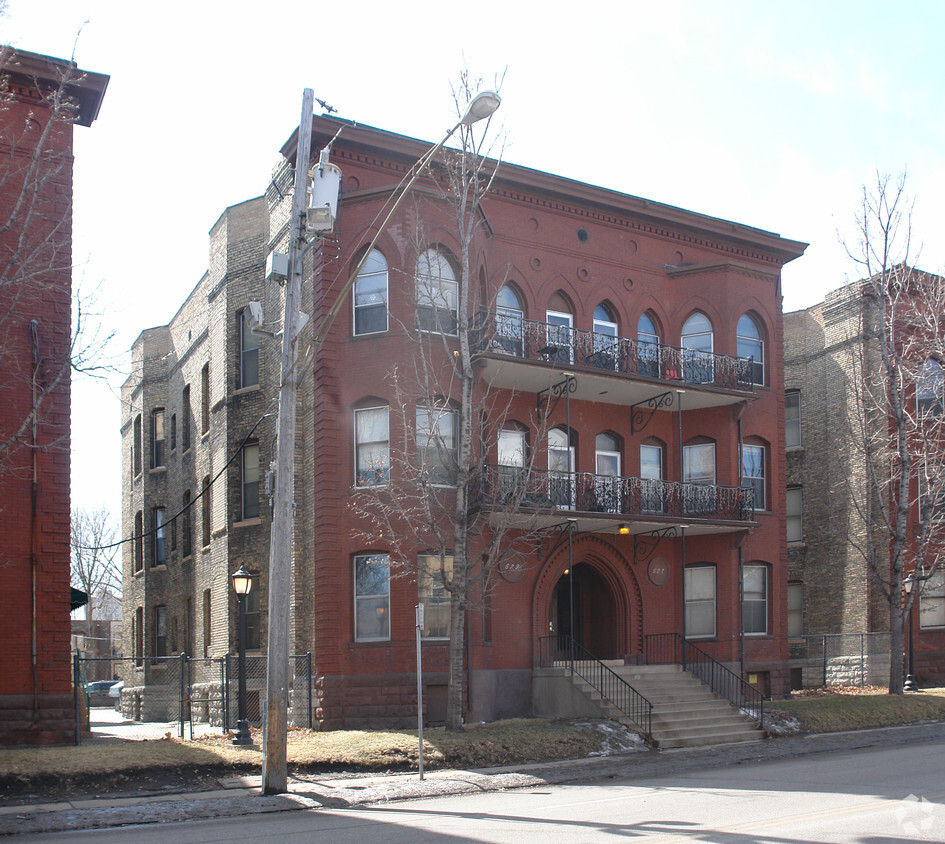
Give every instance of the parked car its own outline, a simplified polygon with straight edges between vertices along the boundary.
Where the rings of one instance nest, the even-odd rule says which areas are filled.
[[[110,688],[115,684],[115,680],[92,681],[85,685],[85,690],[89,703],[89,707],[100,707],[111,706],[113,702],[109,694]]]
[[[124,685],[124,681],[120,681],[110,686],[108,690],[108,696],[113,699],[115,710],[120,712],[121,704],[121,692]]]

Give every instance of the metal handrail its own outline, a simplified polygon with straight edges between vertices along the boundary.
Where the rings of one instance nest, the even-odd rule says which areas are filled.
[[[652,742],[652,716],[653,704],[599,659],[568,635],[540,637],[539,642],[539,667],[564,666],[591,685],[601,696],[602,700],[607,701],[622,714],[637,725],[648,741]]]
[[[690,641],[677,633],[645,635],[645,652],[647,664],[679,664],[721,697],[727,700],[758,723],[759,728],[763,727],[764,708],[764,694]]]
[[[669,481],[599,475],[588,473],[569,473],[532,468],[526,472],[524,468],[483,463],[474,469],[478,482],[472,485],[469,507],[517,505],[522,508],[550,509],[554,507],[578,511],[608,513],[624,516],[658,516],[735,521],[754,521],[754,490],[750,487],[707,485]]]
[[[578,366],[639,378],[679,382],[747,392],[754,392],[754,359],[640,341],[633,338],[617,337],[586,330],[482,311],[479,316],[476,349],[477,353],[507,355],[533,361],[551,362],[556,366]]]

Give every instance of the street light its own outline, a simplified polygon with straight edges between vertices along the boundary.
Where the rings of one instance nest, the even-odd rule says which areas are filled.
[[[252,588],[252,574],[241,564],[240,568],[231,575],[234,590],[238,597],[238,712],[237,729],[232,744],[237,745],[252,745],[252,740],[246,718],[246,675],[245,666],[246,632],[245,606],[246,598]]]
[[[903,584],[908,610],[908,671],[903,688],[904,693],[920,691],[914,679],[914,648],[913,615],[912,608],[909,604],[909,600],[915,584],[915,574],[913,571],[904,579]]]

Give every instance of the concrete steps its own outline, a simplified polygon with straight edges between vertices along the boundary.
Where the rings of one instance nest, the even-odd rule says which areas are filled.
[[[607,665],[635,690],[653,704],[652,719],[652,736],[660,749],[701,746],[756,741],[764,736],[753,720],[713,693],[710,688],[677,665],[647,666],[631,666],[615,661],[607,661]],[[603,717],[609,717],[635,727],[588,683],[575,674],[571,681],[586,698],[599,708]]]

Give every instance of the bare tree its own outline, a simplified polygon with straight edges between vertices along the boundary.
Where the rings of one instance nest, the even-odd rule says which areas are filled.
[[[49,298],[57,299],[60,290],[68,290],[72,272],[71,133],[80,113],[75,93],[86,76],[70,62],[55,62],[42,65],[45,78],[31,77],[28,64],[17,51],[0,45],[0,244],[0,371],[0,399],[14,410],[0,433],[0,473],[29,473],[31,448],[68,449],[68,437],[36,445],[35,430],[53,396],[68,383],[71,372],[103,375],[112,369],[104,354],[114,333],[103,329],[95,311],[96,295],[78,292],[73,296],[72,335],[64,340],[58,327],[36,318]],[[21,87],[25,84],[37,100],[24,109]],[[11,396],[31,396],[30,402],[15,401]],[[28,60],[38,64],[37,56]]]
[[[913,204],[906,194],[906,174],[893,179],[878,173],[874,184],[864,188],[856,219],[858,240],[846,249],[866,279],[855,282],[861,305],[857,340],[851,347],[841,451],[847,451],[847,466],[860,465],[860,479],[848,472],[844,480],[855,520],[845,537],[871,571],[888,606],[891,632],[889,694],[902,694],[904,626],[925,585],[941,571],[945,521],[945,417],[943,410],[943,366],[945,362],[945,278],[912,268],[911,219]],[[910,575],[915,588],[904,595],[904,579]]]
[[[353,497],[352,506],[365,523],[360,538],[389,548],[392,573],[415,576],[422,590],[441,598],[431,601],[426,624],[446,631],[445,609],[448,604],[449,670],[446,729],[462,730],[465,681],[463,669],[467,610],[488,598],[499,575],[515,581],[534,552],[540,513],[553,508],[548,497],[534,496],[536,461],[541,449],[520,447],[500,456],[498,465],[486,466],[485,457],[496,446],[503,424],[516,410],[533,443],[544,443],[553,406],[544,401],[536,411],[532,395],[527,412],[512,392],[493,391],[477,377],[476,357],[490,342],[513,338],[520,326],[484,321],[480,313],[493,310],[495,292],[484,302],[481,286],[472,269],[482,233],[481,204],[495,177],[496,161],[483,155],[486,134],[478,138],[470,126],[462,126],[458,150],[445,152],[436,176],[437,198],[418,217],[439,222],[455,233],[458,247],[454,262],[440,249],[430,247],[421,231],[418,237],[418,260],[414,278],[416,324],[401,326],[415,354],[389,374],[395,399],[392,415],[405,447],[378,455],[376,470],[367,459],[358,471],[369,477]],[[462,115],[474,89],[464,75],[456,101]],[[502,279],[488,287],[501,288]]]
[[[103,600],[106,592],[120,597],[122,589],[122,577],[119,555],[120,543],[116,543],[116,528],[112,523],[111,514],[103,507],[92,510],[73,508],[71,515],[70,546],[71,550],[71,578],[73,585],[87,594],[86,616],[88,635],[92,636],[95,606]]]

